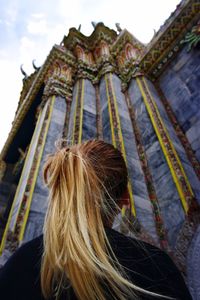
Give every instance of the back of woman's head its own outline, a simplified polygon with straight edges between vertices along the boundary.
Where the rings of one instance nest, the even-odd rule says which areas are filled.
[[[44,167],[44,179],[49,189],[49,203],[44,226],[44,252],[41,271],[41,281],[43,294],[47,298],[56,293],[58,296],[62,289],[70,284],[79,299],[90,300],[97,299],[101,300],[106,298],[103,286],[107,286],[112,293],[114,299],[127,299],[129,295],[134,300],[132,291],[135,286],[126,279],[119,265],[113,262],[109,256],[112,251],[105,233],[104,227],[104,223],[112,217],[117,208],[116,204],[126,189],[127,185],[127,169],[123,158],[120,152],[111,145],[101,141],[93,140],[77,145],[61,148],[53,155],[49,156]]]

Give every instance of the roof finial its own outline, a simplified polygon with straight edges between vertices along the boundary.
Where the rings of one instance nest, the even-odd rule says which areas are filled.
[[[115,25],[117,29],[118,32],[120,33],[122,30],[120,26],[120,23],[115,23]]]
[[[92,21],[91,23],[94,29],[95,29],[95,28],[97,24],[96,22]]]
[[[24,79],[27,79],[28,77],[27,73],[23,70],[23,64],[21,64],[20,69],[23,75],[24,75]]]
[[[78,28],[79,33],[81,30],[81,23]]]
[[[41,67],[37,67],[35,64],[35,59],[33,59],[32,62],[33,67],[35,70],[39,70],[40,68]]]

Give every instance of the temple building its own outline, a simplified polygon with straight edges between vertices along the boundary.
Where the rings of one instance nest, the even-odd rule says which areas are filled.
[[[59,45],[54,45],[41,68],[34,65],[35,71],[29,77],[24,73],[23,87],[10,133],[0,155],[0,259],[1,265],[19,245],[41,234],[48,201],[48,192],[43,183],[42,170],[46,155],[55,151],[55,140],[64,139],[70,144],[78,143],[90,139],[102,139],[120,149],[127,164],[129,175],[128,191],[129,195],[129,205],[124,206],[116,222],[118,230],[138,237],[160,247],[170,255],[184,276],[194,299],[200,299],[199,279],[200,273],[200,151],[200,0],[183,0],[156,33],[148,45],[144,45],[130,32],[116,24],[117,31],[110,29],[102,23],[93,24],[95,29],[89,37],[83,35],[79,29],[72,28]]]

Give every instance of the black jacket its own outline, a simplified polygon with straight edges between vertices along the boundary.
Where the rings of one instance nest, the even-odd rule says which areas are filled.
[[[172,261],[167,254],[157,248],[146,243],[129,238],[111,229],[106,228],[107,237],[116,256],[131,280],[134,284],[144,289],[158,293],[162,295],[170,296],[175,299],[188,300],[192,299],[182,277]],[[0,271],[0,300],[43,300],[40,284],[40,267],[43,248],[42,235],[19,248]],[[138,299],[164,299],[162,296],[161,298],[153,297],[142,293],[138,295]],[[77,299],[71,287],[68,296],[61,299]],[[107,299],[113,299],[110,295]]]

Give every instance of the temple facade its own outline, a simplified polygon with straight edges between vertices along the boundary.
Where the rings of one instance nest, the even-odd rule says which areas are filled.
[[[200,2],[196,0],[186,0],[181,2],[155,35],[148,45],[144,45],[129,32],[116,24],[117,31],[111,30],[102,23],[94,24],[94,32],[88,37],[84,36],[79,29],[71,28],[60,44],[53,47],[42,66],[38,68],[34,65],[35,71],[30,76],[24,75],[23,87],[11,131],[0,155],[0,261],[2,265],[20,244],[41,234],[48,201],[48,192],[43,183],[42,170],[46,155],[55,151],[55,141],[63,138],[63,143],[74,144],[90,139],[102,139],[120,149],[127,164],[129,175],[128,191],[129,195],[129,205],[124,206],[115,223],[116,228],[121,231],[147,241],[161,248],[170,255],[181,271],[189,287],[194,299],[200,299],[199,279],[200,275],[200,208],[200,69]]]

